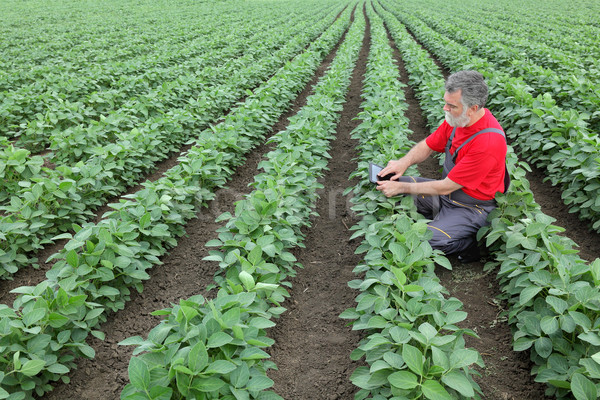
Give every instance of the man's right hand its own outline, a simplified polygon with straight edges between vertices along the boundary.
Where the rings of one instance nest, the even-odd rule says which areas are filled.
[[[391,174],[395,174],[389,179],[395,180],[401,177],[409,166],[403,159],[398,160],[393,160],[389,161],[385,168],[384,168],[377,174],[381,177]]]

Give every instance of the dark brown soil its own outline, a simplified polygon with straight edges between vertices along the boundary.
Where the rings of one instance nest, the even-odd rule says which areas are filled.
[[[352,234],[349,228],[357,222],[350,208],[349,198],[343,196],[344,189],[357,183],[348,180],[349,175],[357,168],[355,148],[358,142],[350,138],[350,133],[359,123],[355,118],[360,111],[362,79],[366,71],[366,63],[369,47],[369,25],[367,20],[366,32],[358,62],[354,70],[345,103],[330,152],[329,170],[322,181],[325,187],[319,192],[320,198],[316,207],[319,217],[314,219],[305,241],[306,248],[296,252],[297,257],[304,267],[292,281],[291,299],[284,304],[288,311],[271,331],[275,344],[269,352],[279,369],[268,374],[275,382],[274,390],[287,400],[320,399],[326,400],[351,399],[358,389],[352,385],[349,378],[358,365],[350,360],[349,355],[358,345],[360,334],[346,326],[346,322],[338,317],[345,310],[354,305],[354,298],[359,294],[348,287],[347,283],[356,278],[351,270],[362,260],[354,253],[359,240],[349,241]]]
[[[349,198],[342,195],[344,189],[353,184],[347,177],[356,167],[354,148],[356,144],[348,136],[358,122],[352,120],[357,115],[369,41],[367,34],[337,131],[337,139],[332,142],[330,168],[323,181],[325,186],[316,208],[320,216],[313,219],[311,228],[306,230],[305,248],[294,252],[304,266],[292,280],[291,296],[283,305],[288,309],[269,332],[276,343],[269,351],[279,370],[268,373],[275,382],[274,390],[286,399],[335,399],[352,400],[357,389],[349,382],[349,376],[358,365],[348,358],[360,339],[359,333],[351,330],[337,315],[354,304],[355,292],[348,288],[347,282],[355,278],[351,271],[361,260],[353,254],[358,242],[349,240],[351,234],[349,229],[356,221],[350,209]],[[162,259],[163,264],[154,268],[142,294],[134,294],[124,310],[112,315],[102,328],[106,333],[106,341],[91,340],[98,356],[93,360],[81,360],[78,369],[70,374],[70,385],[59,384],[45,399],[118,399],[122,388],[127,382],[127,367],[133,348],[116,345],[120,340],[136,335],[145,336],[159,321],[151,312],[198,293],[204,294],[217,268],[216,264],[201,260],[207,255],[206,242],[216,237],[215,231],[221,226],[213,221],[222,212],[232,210],[233,202],[249,191],[248,184],[257,172],[257,164],[269,148],[263,144],[249,155],[246,164],[238,169],[228,188],[219,191],[208,209],[200,211],[197,218],[188,223],[186,236],[180,239],[178,246]],[[477,379],[487,400],[545,399],[543,386],[535,383],[529,372],[531,368],[527,353],[512,352],[510,328],[501,316],[502,307],[495,299],[499,291],[494,271],[484,273],[482,263],[460,264],[452,259],[454,271],[440,271],[439,276],[451,295],[461,300],[469,316],[462,326],[475,330],[481,338],[468,338],[467,345],[476,348],[482,355],[486,365]],[[558,218],[557,224],[567,228],[567,235],[580,245],[584,257],[590,259],[600,255],[600,237],[588,231],[575,216],[569,215],[561,207],[560,192],[541,182],[541,175],[530,174],[532,189],[545,212]],[[413,140],[418,141],[429,133],[412,89],[406,89],[410,127],[414,132]],[[333,52],[295,103],[292,110],[282,117],[273,131],[284,129],[290,116],[302,106],[313,85],[332,59]],[[437,160],[422,164],[421,175],[431,177],[439,176]],[[402,81],[407,82],[407,75],[396,50]]]

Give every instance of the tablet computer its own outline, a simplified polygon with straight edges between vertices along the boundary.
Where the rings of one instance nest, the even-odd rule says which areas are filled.
[[[376,175],[385,167],[382,167],[376,164],[370,162],[369,167],[369,178],[370,182],[375,183],[378,181],[390,180],[392,176],[396,175],[394,173],[390,173],[386,175],[381,177]]]

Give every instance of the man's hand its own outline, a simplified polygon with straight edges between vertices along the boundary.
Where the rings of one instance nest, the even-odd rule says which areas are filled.
[[[377,190],[379,190],[387,197],[391,197],[399,194],[404,193],[404,186],[407,184],[403,182],[393,181],[377,181]]]
[[[401,177],[410,165],[405,160],[402,159],[398,160],[392,160],[388,162],[387,166],[380,171],[377,175],[382,177],[391,174],[395,174],[389,179],[395,180]]]
[[[382,191],[385,196],[390,197],[400,194],[422,195],[431,196],[446,195],[464,187],[454,182],[447,177],[442,180],[432,180],[424,182],[417,182],[381,181],[377,181],[377,190]]]

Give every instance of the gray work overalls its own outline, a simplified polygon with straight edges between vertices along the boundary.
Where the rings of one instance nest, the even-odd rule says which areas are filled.
[[[417,210],[427,218],[432,220],[428,225],[434,236],[429,241],[433,248],[442,250],[446,254],[452,254],[459,253],[466,249],[474,242],[477,231],[487,223],[487,216],[496,206],[496,200],[478,200],[466,194],[463,190],[459,189],[448,195],[434,196],[428,196],[418,195],[414,197]],[[450,151],[456,128],[454,128],[446,145],[442,179],[446,178],[455,165],[455,161],[459,150],[478,135],[489,132],[497,133],[505,137],[504,131],[493,128],[486,128],[474,134],[458,147],[453,156]],[[429,181],[433,179],[405,176],[398,180],[405,182],[419,182]],[[505,166],[505,192],[511,182]]]

